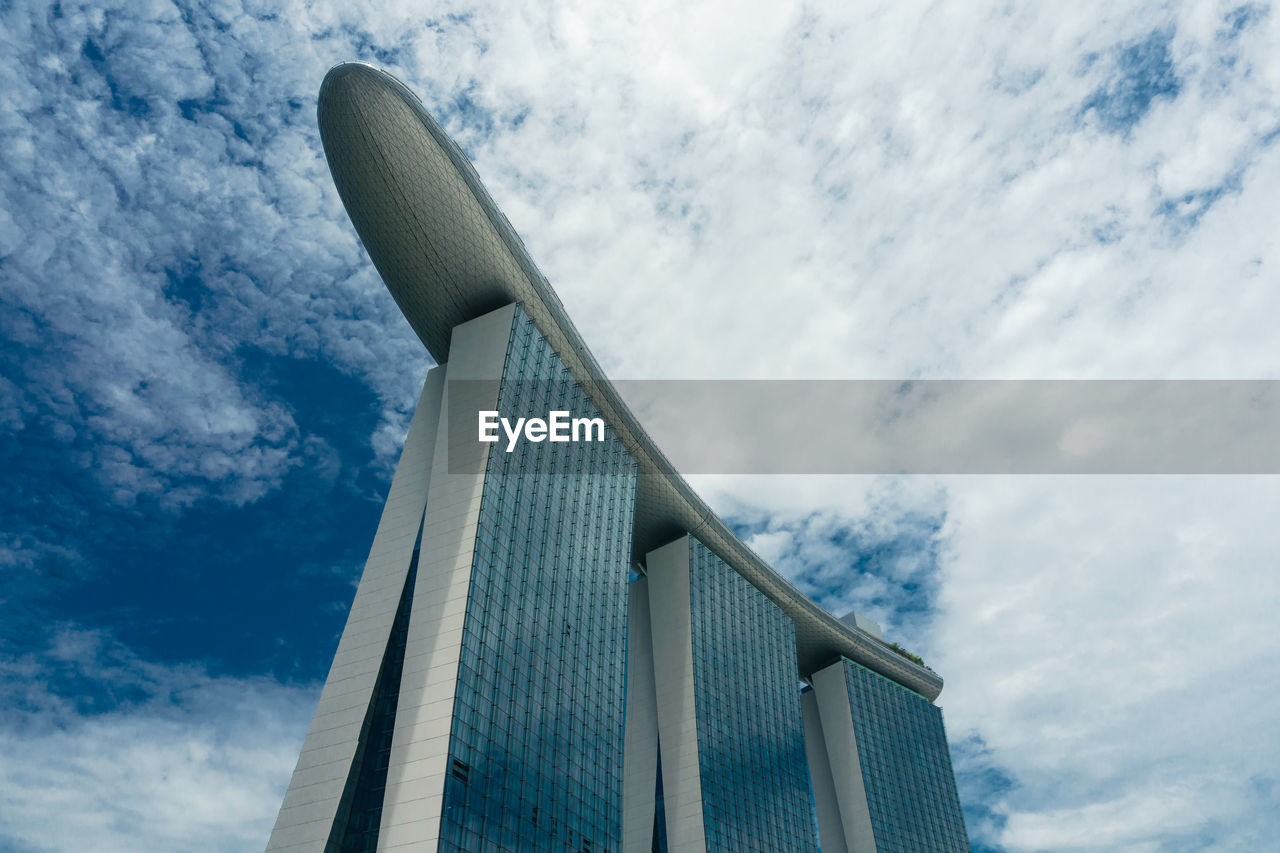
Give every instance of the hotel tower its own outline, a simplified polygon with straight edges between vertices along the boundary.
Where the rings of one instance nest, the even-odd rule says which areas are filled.
[[[548,283],[456,144],[401,83],[368,65],[349,63],[331,69],[320,90],[318,116],[325,153],[345,208],[384,282],[437,365],[427,375],[356,595],[267,849],[271,851],[740,851],[968,851],[940,708],[940,676],[883,642],[873,622],[828,614],[768,566],[695,494],[653,443],[603,373]],[[477,426],[486,411],[512,420],[564,412],[604,427],[564,441],[481,441]]]

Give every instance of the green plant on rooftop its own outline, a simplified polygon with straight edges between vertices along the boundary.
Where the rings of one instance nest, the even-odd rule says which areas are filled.
[[[901,656],[923,667],[925,663],[921,657],[900,646],[898,643],[895,642],[888,645],[891,649]]]

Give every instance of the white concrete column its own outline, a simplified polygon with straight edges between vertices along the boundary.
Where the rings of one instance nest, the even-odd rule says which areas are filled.
[[[438,367],[428,372],[349,615],[307,736],[266,850],[271,851],[322,851],[326,846],[351,769],[359,738],[402,593],[429,490],[444,386],[444,368]]]
[[[685,536],[649,553],[646,558],[662,777],[669,849],[683,853],[700,853],[706,849],[700,780],[692,648],[690,568],[690,540]]]
[[[648,853],[651,849],[655,810],[659,734],[651,632],[648,583],[645,577],[629,584],[627,681],[624,748],[623,813],[623,853]]]
[[[480,444],[474,431],[461,435],[449,435],[449,406],[462,406],[466,410],[497,409],[497,381],[451,386],[441,408],[432,477],[427,503],[379,835],[378,850],[435,850],[438,840],[458,668],[489,444]],[[500,380],[516,309],[512,304],[453,328],[447,377],[452,384],[460,380]],[[475,428],[475,418],[462,420]]]
[[[815,692],[807,689],[801,695],[805,746],[817,818],[820,844],[823,853],[849,853],[839,812],[834,783]]]
[[[812,681],[836,799],[847,850],[851,853],[875,853],[876,848],[854,728],[844,663],[842,659],[814,674]],[[824,834],[822,841],[824,851],[828,842]]]

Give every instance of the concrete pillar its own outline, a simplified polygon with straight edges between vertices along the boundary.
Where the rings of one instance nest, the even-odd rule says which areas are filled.
[[[669,849],[691,853],[706,851],[702,803],[692,650],[689,538],[685,536],[649,553],[646,558],[659,734],[662,759],[662,777]]]
[[[475,431],[462,435],[449,435],[449,407],[462,406],[468,411],[497,408],[498,381],[452,384],[441,409],[425,518],[379,834],[378,850],[434,850],[438,841],[460,653],[489,444],[478,443]],[[447,374],[451,384],[461,380],[499,380],[502,376],[515,310],[512,304],[454,328]],[[474,426],[474,418],[459,421]]]
[[[851,853],[874,853],[877,849],[864,785],[843,659],[815,673],[812,678],[813,692],[815,696],[841,823],[843,827],[846,849]],[[822,839],[824,852],[827,844],[825,834]]]
[[[349,615],[295,770],[267,846],[267,851],[322,851],[327,844],[357,751],[358,741],[404,585],[430,487],[437,430],[440,422],[445,369],[439,366],[428,373]]]
[[[659,730],[651,631],[648,583],[644,577],[629,584],[628,621],[627,699],[625,723],[623,801],[623,853],[648,853],[651,849],[656,800]]]
[[[803,692],[801,697],[804,728],[805,747],[818,822],[819,838],[823,853],[849,853],[841,820],[828,751],[822,728],[820,713],[815,691],[811,689]]]

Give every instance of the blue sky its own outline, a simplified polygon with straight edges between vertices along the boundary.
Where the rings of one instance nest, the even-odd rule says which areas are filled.
[[[1280,315],[1280,54],[1280,15],[1266,3],[857,3],[839,11],[800,3],[617,6],[573,1],[538,10],[489,4],[0,3],[0,608],[0,850],[241,850],[264,846],[346,612],[428,358],[365,258],[330,181],[315,127],[315,95],[326,68],[348,58],[384,64],[418,93],[467,151],[610,375],[621,378],[1278,378],[1273,330]],[[699,477],[694,483],[761,553],[831,609],[860,608],[944,673],[942,699],[976,848],[987,850],[1255,850],[1275,835],[1280,664],[1278,488],[1272,477],[953,477],[949,478]]]

